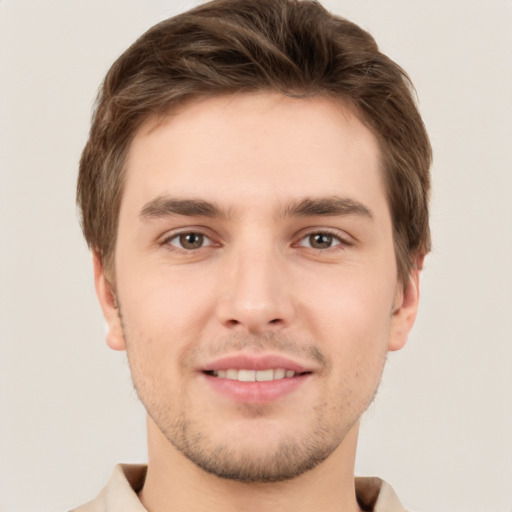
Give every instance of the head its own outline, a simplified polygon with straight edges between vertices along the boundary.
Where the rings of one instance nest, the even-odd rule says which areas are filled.
[[[377,138],[381,152],[381,167],[392,218],[398,279],[406,285],[411,267],[419,265],[430,248],[430,236],[428,220],[429,170],[431,163],[431,149],[424,125],[415,104],[411,84],[406,74],[397,64],[381,53],[371,35],[349,21],[332,15],[315,2],[286,0],[217,0],[161,22],[146,32],[114,63],[107,75],[98,96],[89,138],[81,157],[77,199],[81,211],[83,232],[90,247],[99,254],[112,281],[119,211],[122,198],[126,160],[132,140],[139,129],[150,117],[159,116],[163,118],[179,105],[200,98],[240,92],[269,91],[296,98],[323,96],[348,105]]]
[[[371,36],[348,21],[330,15],[316,3],[281,0],[217,0],[154,26],[120,57],[108,73],[100,93],[89,139],[81,159],[78,193],[86,238],[95,255],[97,291],[109,326],[109,346],[127,350],[134,383],[150,417],[150,440],[165,440],[201,468],[222,477],[247,481],[275,481],[296,477],[338,452],[377,390],[387,351],[402,347],[416,313],[418,268],[429,247],[428,208],[430,146],[405,73],[379,51]],[[261,378],[266,382],[239,383],[246,378]],[[153,453],[170,451],[165,441]]]

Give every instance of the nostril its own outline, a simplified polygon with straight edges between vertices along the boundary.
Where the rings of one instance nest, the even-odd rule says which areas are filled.
[[[287,324],[283,318],[271,318],[269,321],[264,318],[255,318],[248,316],[250,317],[244,319],[230,318],[226,319],[222,326],[233,332],[239,331],[243,332],[245,331],[252,334],[258,335],[267,332],[267,333],[276,332],[283,328]]]

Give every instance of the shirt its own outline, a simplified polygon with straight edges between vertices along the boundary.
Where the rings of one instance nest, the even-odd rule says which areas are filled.
[[[147,465],[118,464],[115,468],[106,486],[93,501],[74,509],[69,512],[147,512],[136,494],[142,489],[146,475]],[[355,482],[357,498],[362,508],[369,512],[408,512],[401,504],[391,486],[379,478],[373,477],[356,477]]]

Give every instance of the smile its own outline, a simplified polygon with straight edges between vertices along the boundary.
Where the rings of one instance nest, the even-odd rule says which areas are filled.
[[[215,377],[225,379],[234,380],[242,382],[265,382],[287,378],[291,378],[295,376],[296,372],[292,370],[287,370],[282,368],[258,370],[246,369],[236,369],[215,370],[207,373]]]
[[[318,367],[308,361],[307,365],[281,354],[271,353],[259,353],[261,354],[237,352],[225,355],[207,363],[199,370],[209,387],[215,392],[235,402],[250,404],[260,404],[271,403],[281,399],[303,386],[313,378]]]

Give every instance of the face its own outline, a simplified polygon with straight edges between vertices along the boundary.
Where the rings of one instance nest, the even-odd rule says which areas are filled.
[[[148,122],[134,138],[128,158],[115,258],[115,287],[110,287],[96,257],[96,286],[109,327],[108,342],[112,348],[127,350],[134,383],[153,424],[171,445],[205,471],[224,477],[246,481],[275,481],[291,478],[334,456],[376,392],[388,350],[402,347],[413,322],[417,303],[417,275],[404,290],[397,282],[391,221],[379,163],[380,155],[376,138],[349,110],[325,98],[294,99],[263,93],[205,99],[185,106],[162,122]]]

